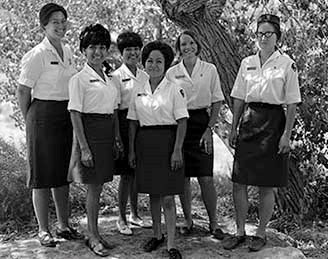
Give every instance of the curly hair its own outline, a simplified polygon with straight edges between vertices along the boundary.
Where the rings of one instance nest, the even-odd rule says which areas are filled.
[[[128,47],[138,47],[141,49],[143,45],[142,39],[141,38],[139,34],[134,32],[128,31],[127,31],[120,34],[119,35],[116,42],[117,42],[117,47],[122,55],[124,49]]]
[[[143,67],[144,66],[145,66],[146,61],[152,51],[157,50],[161,52],[164,57],[165,62],[164,67],[166,73],[167,70],[170,66],[174,58],[174,52],[172,48],[167,44],[163,42],[159,41],[153,41],[147,44],[146,44],[142,50],[141,59]]]
[[[92,25],[92,24],[84,28],[79,37],[80,41],[80,50],[81,52],[85,49],[90,45],[99,45],[97,44],[105,45],[108,50],[111,44],[111,37],[109,32],[105,27],[100,24],[96,24]]]

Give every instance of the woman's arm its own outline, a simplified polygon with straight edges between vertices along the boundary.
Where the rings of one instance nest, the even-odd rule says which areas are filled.
[[[187,118],[184,118],[177,120],[177,126],[176,135],[173,153],[172,152],[171,159],[171,170],[175,171],[183,166],[183,159],[182,150],[184,139],[186,134],[187,124]]]
[[[119,157],[124,155],[124,148],[121,137],[120,132],[119,122],[118,115],[118,109],[115,109],[114,112],[114,134],[115,138],[114,139],[114,143],[115,159],[118,159]]]
[[[77,111],[71,110],[70,115],[74,131],[76,135],[81,151],[81,162],[87,167],[93,167],[93,159],[85,134],[83,124],[82,125],[81,113]]]
[[[279,154],[288,153],[290,150],[290,139],[293,126],[295,121],[296,109],[297,104],[295,103],[291,104],[287,104],[286,122],[284,131],[280,139],[279,144],[279,148],[278,152]]]
[[[217,120],[217,119],[221,104],[221,101],[216,102],[212,103],[211,108],[211,114],[209,120],[208,125],[200,140],[199,146],[204,145],[205,151],[206,153],[211,154],[213,150],[213,143],[212,128],[214,127]]]
[[[139,122],[136,120],[129,120],[129,153],[128,158],[129,164],[131,168],[135,168],[136,166],[135,146],[135,143],[136,133],[139,126]]]
[[[19,106],[23,116],[23,117],[26,122],[26,118],[28,110],[31,104],[31,88],[21,84],[19,84],[16,95],[17,95]]]
[[[235,148],[236,144],[237,134],[237,130],[241,116],[244,110],[245,105],[245,101],[241,99],[235,98],[233,98],[233,116],[232,127],[231,132],[229,138],[229,145],[233,148]]]

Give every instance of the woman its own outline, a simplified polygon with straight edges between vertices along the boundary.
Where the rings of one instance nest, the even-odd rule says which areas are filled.
[[[274,205],[274,187],[281,187],[286,186],[288,169],[287,164],[291,133],[295,118],[296,106],[301,100],[295,62],[277,49],[277,43],[281,36],[279,17],[269,14],[265,14],[260,16],[257,22],[257,36],[259,51],[256,55],[249,56],[242,61],[231,95],[234,99],[232,129],[229,141],[231,146],[236,148],[235,153],[232,178],[233,184],[233,195],[236,213],[237,234],[225,240],[224,248],[233,249],[245,241],[245,222],[248,210],[247,185],[259,186],[259,215],[260,223],[256,233],[249,245],[250,251],[259,251],[266,243],[266,237],[265,232],[267,224],[272,216]],[[286,117],[281,105],[287,105]],[[240,122],[239,132],[236,131]]]
[[[144,245],[144,251],[150,252],[156,249],[160,244],[164,242],[164,236],[161,230],[161,207],[163,207],[168,237],[167,246],[169,258],[181,258],[180,252],[176,249],[174,240],[176,223],[176,209],[174,195],[183,192],[183,158],[182,149],[186,128],[186,123],[188,116],[184,91],[181,88],[170,82],[165,78],[165,74],[171,63],[174,57],[173,51],[170,46],[159,41],[155,41],[148,44],[143,48],[142,55],[142,63],[146,71],[149,76],[149,80],[143,85],[136,88],[131,98],[127,118],[131,120],[129,132],[129,162],[132,168],[136,168],[136,179],[138,192],[144,193],[148,193],[150,197],[150,203],[153,225],[154,237]]]
[[[143,45],[141,37],[137,33],[131,32],[122,32],[117,39],[117,46],[123,58],[123,63],[117,70],[113,72],[113,75],[118,78],[119,84],[119,89],[121,96],[121,101],[118,112],[120,131],[124,146],[124,156],[115,161],[115,173],[120,175],[120,179],[118,192],[119,208],[119,217],[117,223],[117,227],[120,233],[126,235],[132,235],[133,233],[127,222],[126,215],[126,209],[128,198],[130,198],[130,213],[129,222],[134,225],[141,227],[146,227],[145,223],[138,215],[138,195],[136,191],[135,176],[134,170],[128,165],[128,160],[127,156],[128,148],[128,121],[126,117],[132,91],[137,87],[145,84],[148,80],[148,75],[137,67],[140,60],[141,49]]]
[[[119,127],[117,123],[117,111],[119,100],[119,95],[113,78],[107,76],[104,72],[104,68],[103,63],[108,55],[111,40],[109,31],[99,24],[87,26],[80,34],[80,50],[85,56],[87,61],[83,69],[78,73],[72,77],[69,83],[69,97],[68,110],[70,111],[74,132],[74,138],[72,156],[69,174],[69,178],[77,182],[82,183],[87,185],[87,197],[86,202],[88,238],[86,242],[87,246],[98,256],[108,256],[112,247],[111,245],[107,243],[99,233],[98,226],[99,200],[103,184],[113,179],[114,163],[114,155],[113,148],[115,143],[114,138],[120,143]]]
[[[32,189],[32,201],[39,227],[38,238],[42,246],[55,247],[56,243],[49,229],[48,219],[50,191],[54,200],[58,222],[57,237],[69,239],[80,239],[84,237],[74,229],[69,226],[68,217],[69,213],[68,206],[69,183],[67,178],[72,142],[72,127],[67,109],[68,95],[68,82],[70,78],[76,71],[73,66],[72,59],[72,54],[69,48],[61,43],[67,28],[67,12],[62,6],[52,3],[43,6],[40,11],[39,16],[41,27],[45,34],[43,41],[23,56],[21,73],[18,81],[19,85],[17,93],[19,103],[26,125],[26,132],[28,155],[28,169],[27,186]]]
[[[193,224],[191,210],[191,200],[190,177],[197,177],[200,187],[203,199],[209,218],[209,229],[216,239],[223,239],[224,233],[217,227],[217,216],[216,212],[217,198],[213,180],[213,140],[212,136],[220,106],[220,102],[224,99],[221,88],[219,76],[214,65],[204,61],[200,60],[198,56],[201,51],[201,46],[196,37],[191,31],[185,31],[177,37],[176,48],[177,52],[182,58],[181,62],[169,69],[166,76],[185,90],[187,98],[187,105],[190,118],[188,119],[186,137],[184,142],[185,162],[185,174],[184,193],[180,197],[181,202],[185,218],[185,226],[181,228],[180,232],[184,235],[192,234]],[[208,115],[207,108],[210,108],[210,115]]]

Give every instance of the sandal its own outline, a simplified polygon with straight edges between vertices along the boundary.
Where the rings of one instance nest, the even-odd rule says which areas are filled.
[[[121,225],[117,220],[116,225],[120,234],[127,235],[129,236],[133,234],[132,230],[126,225],[127,224]]]
[[[227,234],[223,232],[220,228],[215,228],[217,229],[213,230],[210,227],[210,232],[214,237],[215,238],[219,240],[223,240],[227,235]]]
[[[56,236],[62,238],[66,239],[67,240],[80,240],[84,238],[84,236],[75,229],[71,227],[67,227],[66,229],[57,229],[56,232]]]
[[[47,247],[56,247],[57,243],[52,236],[50,232],[42,231],[39,232],[37,237],[41,245]]]
[[[115,248],[116,246],[113,244],[111,244],[108,242],[102,237],[100,237],[100,241],[102,244],[106,249],[110,249],[110,250]]]
[[[91,241],[91,239],[87,239],[85,242],[88,248],[96,255],[102,257],[106,257],[110,255],[110,253],[109,249],[105,248],[101,241],[94,239],[96,241]]]
[[[188,236],[192,234],[194,225],[193,220],[191,224],[188,228],[188,226],[185,226],[181,227],[179,231],[181,235],[186,236]]]
[[[266,245],[267,239],[266,237],[254,236],[250,238],[252,239],[251,240],[248,246],[249,250],[255,252],[259,251],[262,248]]]

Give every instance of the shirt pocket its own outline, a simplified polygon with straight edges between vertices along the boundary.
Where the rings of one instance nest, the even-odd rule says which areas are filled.
[[[56,84],[57,81],[60,76],[60,73],[62,69],[60,64],[56,61],[51,61],[53,62],[48,62],[45,66],[42,74],[40,78],[40,82],[44,82],[48,83],[51,82],[52,84]]]

